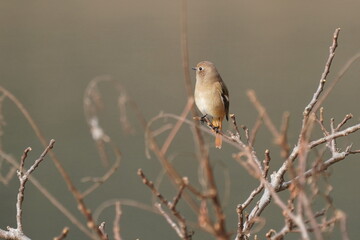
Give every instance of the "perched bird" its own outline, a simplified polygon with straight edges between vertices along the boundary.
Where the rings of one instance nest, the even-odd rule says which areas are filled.
[[[208,61],[203,61],[199,63],[192,69],[196,71],[196,80],[194,96],[195,98],[195,102],[198,108],[203,115],[203,118],[207,116],[211,116],[211,122],[215,129],[215,144],[216,148],[221,148],[222,144],[222,136],[219,132],[221,131],[222,127],[222,122],[225,116],[228,121],[229,109],[229,95],[228,90],[216,68],[214,64]]]

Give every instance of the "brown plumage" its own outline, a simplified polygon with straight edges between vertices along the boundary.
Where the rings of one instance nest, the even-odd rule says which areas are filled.
[[[220,149],[222,145],[222,137],[219,133],[222,128],[222,122],[225,116],[228,121],[229,107],[229,95],[228,90],[216,68],[214,64],[208,61],[202,61],[193,69],[196,70],[196,80],[195,91],[194,95],[196,104],[201,113],[205,116],[211,116],[213,126],[219,130],[216,133],[215,146]]]

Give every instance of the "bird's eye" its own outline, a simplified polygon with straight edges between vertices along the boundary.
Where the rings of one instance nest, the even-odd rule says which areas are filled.
[[[203,69],[203,67],[199,67],[199,70],[202,71]]]

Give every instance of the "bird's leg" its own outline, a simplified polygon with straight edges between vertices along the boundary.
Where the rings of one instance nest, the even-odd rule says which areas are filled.
[[[201,124],[205,124],[203,123],[208,122],[206,120],[207,114],[206,114],[204,115],[203,115],[200,119]]]

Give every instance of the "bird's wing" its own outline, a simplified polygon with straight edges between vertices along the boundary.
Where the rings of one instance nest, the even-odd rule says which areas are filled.
[[[216,89],[219,89],[220,91],[221,99],[224,105],[226,114],[226,118],[228,121],[229,109],[229,95],[228,90],[224,82],[223,81],[219,81],[218,84],[220,84],[220,87]]]

